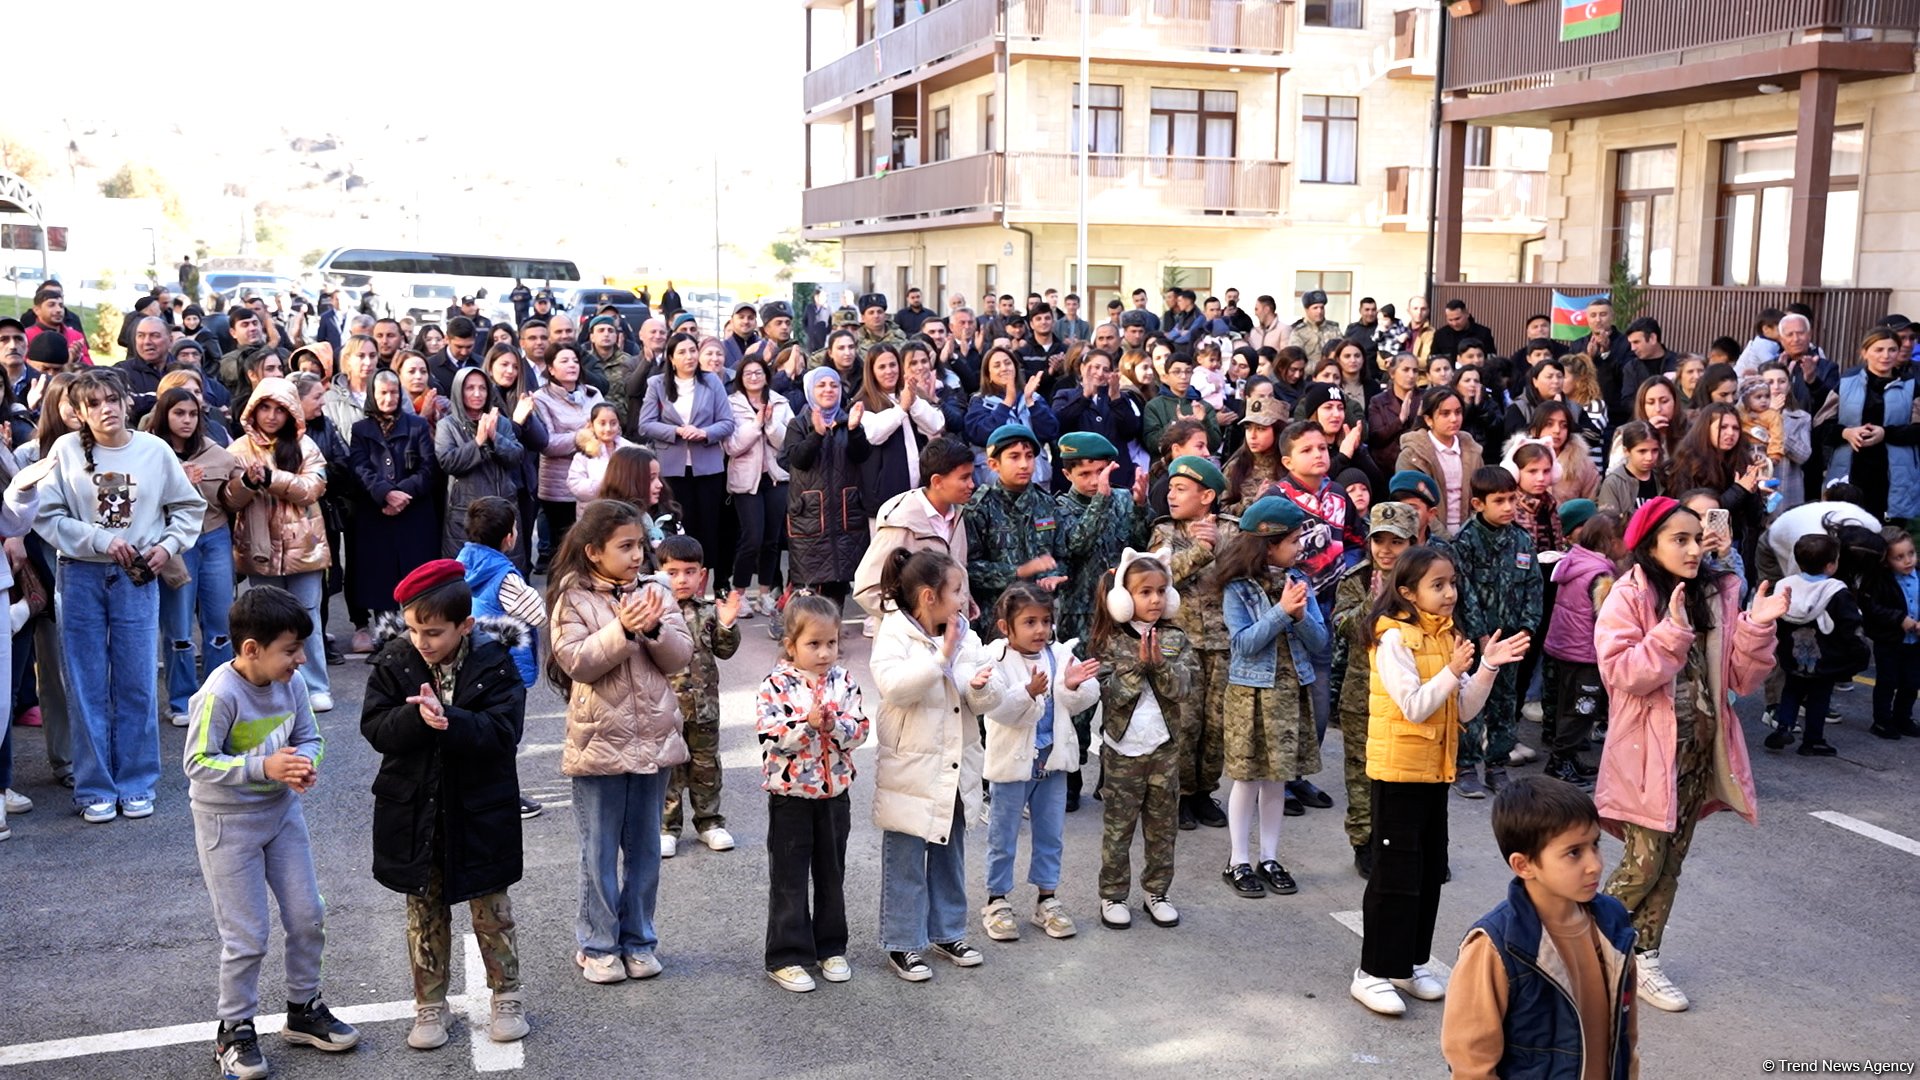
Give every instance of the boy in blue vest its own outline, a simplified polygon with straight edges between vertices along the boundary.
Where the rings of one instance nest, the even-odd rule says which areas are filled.
[[[1600,821],[1593,799],[1578,787],[1542,775],[1516,779],[1494,797],[1491,820],[1497,843],[1515,875],[1506,901],[1474,924],[1463,942],[1449,988],[1441,1035],[1442,1052],[1456,1080],[1543,1075],[1630,1077],[1638,1074],[1633,925],[1622,903],[1599,891],[1605,865],[1599,853]],[[1600,1069],[1587,1056],[1600,1056]]]
[[[546,626],[547,612],[542,595],[524,580],[508,555],[518,543],[515,505],[504,498],[488,496],[477,499],[467,507],[467,541],[458,554],[472,598],[472,615],[484,621],[507,619],[524,625],[530,631],[508,649],[526,689],[531,689],[540,678],[535,645],[538,628]],[[543,812],[539,803],[523,795],[519,797],[521,818],[530,819]]]

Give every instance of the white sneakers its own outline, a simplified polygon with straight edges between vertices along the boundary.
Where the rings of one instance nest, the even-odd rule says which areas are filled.
[[[1396,991],[1391,980],[1370,975],[1359,969],[1355,969],[1350,988],[1350,995],[1369,1010],[1383,1016],[1398,1017],[1406,1013],[1406,1004]]]
[[[1131,926],[1131,913],[1126,902],[1102,899],[1101,904],[1101,921],[1104,926],[1114,929],[1126,929]]]
[[[1537,759],[1538,755],[1537,751],[1522,744],[1516,743],[1508,758],[1508,764],[1514,766],[1522,765]]]
[[[815,990],[816,984],[813,978],[802,966],[792,965],[768,972],[769,978],[784,989],[798,993],[805,993]]]
[[[179,728],[184,728],[189,726],[189,718],[187,714],[183,712],[172,712],[169,717],[170,725]]]
[[[734,839],[726,828],[717,826],[700,833],[699,838],[711,851],[720,852],[731,850],[735,845]]]
[[[612,954],[597,956],[590,956],[582,951],[578,951],[575,958],[577,965],[581,967],[585,980],[598,984],[613,984],[625,981],[627,974],[620,956]]]
[[[1178,926],[1180,919],[1177,910],[1164,895],[1149,894],[1143,906],[1151,921],[1158,926],[1168,928]]]
[[[94,824],[110,823],[118,817],[118,807],[114,801],[102,801],[89,804],[82,810],[83,821]]]
[[[1405,979],[1391,979],[1392,985],[1400,991],[1422,1001],[1438,1001],[1444,999],[1446,992],[1446,985],[1426,965],[1414,965],[1412,977]]]
[[[488,1036],[494,1042],[513,1042],[525,1037],[530,1029],[524,1013],[524,997],[522,991],[494,992],[491,997]]]
[[[332,711],[334,707],[334,702],[331,693],[320,692],[310,695],[310,707],[314,713],[324,713]]]
[[[650,979],[662,973],[664,967],[653,952],[627,953],[624,958],[624,970],[628,977],[637,980]]]
[[[4,811],[10,815],[23,815],[32,811],[34,807],[33,800],[9,788],[4,790]]]
[[[849,981],[852,976],[852,970],[849,962],[844,955],[825,958],[820,964],[821,974],[826,981],[834,983],[843,983]]]
[[[416,1004],[416,1017],[407,1038],[408,1047],[418,1050],[430,1050],[439,1048],[448,1041],[447,1020],[447,1007],[444,1003]]]
[[[1536,700],[1529,700],[1522,706],[1521,713],[1524,719],[1536,723],[1542,722],[1544,714],[1542,701]]]
[[[1018,924],[1012,905],[1006,898],[1000,898],[989,902],[982,912],[983,930],[992,941],[1017,941],[1020,935]]]
[[[1685,1012],[1690,1006],[1690,1000],[1669,978],[1664,972],[1658,949],[1635,954],[1635,963],[1637,971],[1637,989],[1639,997],[1648,1004],[1667,1012]]]
[[[673,858],[677,852],[678,837],[672,834],[662,833],[660,839],[660,854],[662,859]]]
[[[1077,928],[1065,911],[1063,904],[1055,897],[1050,896],[1039,900],[1030,918],[1032,924],[1042,929],[1050,938],[1063,939],[1073,937],[1077,932]]]

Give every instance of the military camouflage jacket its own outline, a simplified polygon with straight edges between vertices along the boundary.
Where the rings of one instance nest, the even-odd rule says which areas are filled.
[[[1472,514],[1453,538],[1435,544],[1454,555],[1460,595],[1454,622],[1475,642],[1497,630],[1509,633],[1523,629],[1535,634],[1542,633],[1543,581],[1537,565],[1534,544],[1527,531],[1516,524],[1493,528],[1478,514]]]
[[[1017,567],[1043,555],[1061,559],[1059,509],[1053,496],[1035,483],[1016,495],[996,482],[977,489],[962,513],[967,530],[969,587],[983,614],[979,624],[984,639],[992,622],[990,614],[1001,593],[1017,579]]]
[[[1101,666],[1099,676],[1103,703],[1102,725],[1107,737],[1117,743],[1123,741],[1138,699],[1151,686],[1171,734],[1174,730],[1180,702],[1193,689],[1195,658],[1186,634],[1163,624],[1159,631],[1159,663],[1151,668],[1140,660],[1141,637],[1129,626],[1117,628],[1100,652]]]
[[[1117,491],[1104,496],[1084,497],[1070,490],[1057,496],[1059,542],[1056,555],[1070,580],[1058,591],[1057,637],[1064,639],[1085,635],[1095,606],[1100,576],[1115,565],[1126,547],[1139,545],[1148,513],[1145,504],[1135,504],[1128,492]]]
[[[680,602],[679,607],[695,646],[688,668],[671,676],[670,683],[676,693],[683,723],[715,724],[719,722],[719,679],[716,660],[732,658],[740,645],[739,624],[729,627],[721,625],[714,602],[695,599]]]
[[[1214,548],[1210,549],[1190,539],[1183,525],[1164,517],[1154,523],[1148,546],[1154,552],[1171,547],[1173,584],[1179,590],[1181,602],[1174,621],[1186,634],[1195,648],[1224,651],[1229,648],[1229,638],[1225,627],[1220,591],[1210,587],[1209,573],[1215,556],[1238,532],[1235,518],[1216,515],[1218,535]]]

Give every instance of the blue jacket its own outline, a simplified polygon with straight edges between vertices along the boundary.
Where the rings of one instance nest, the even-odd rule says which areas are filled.
[[[1894,517],[1912,517],[1920,514],[1920,448],[1883,443],[1889,470],[1888,515]],[[1842,429],[1861,425],[1866,401],[1866,370],[1863,366],[1850,372],[1838,382],[1838,423]],[[1890,382],[1884,390],[1884,427],[1904,427],[1910,421],[1915,394],[1915,383],[1909,378]],[[1827,471],[1829,478],[1846,475],[1851,467],[1852,448],[1843,441],[1832,451]]]
[[[655,449],[662,477],[682,477],[690,465],[694,476],[718,475],[726,470],[723,442],[734,433],[735,423],[725,387],[718,376],[702,371],[696,376],[693,401],[668,401],[667,390],[671,372],[655,375],[648,382],[645,399],[639,410],[636,423],[640,436]],[[701,428],[707,437],[704,442],[689,442],[680,438],[676,430],[683,425]]]
[[[465,579],[473,595],[473,614],[480,619],[509,619],[500,603],[499,594],[501,585],[507,575],[518,570],[504,552],[469,541],[460,550],[458,559],[466,568]],[[508,650],[526,687],[534,687],[539,675],[532,635],[528,633],[519,644],[513,645]]]
[[[1555,948],[1542,949],[1542,924],[1520,878],[1510,882],[1508,899],[1473,925],[1466,939],[1485,933],[1501,958],[1508,984],[1504,1054],[1497,1074],[1508,1080],[1580,1080],[1587,1048],[1572,993],[1570,972]],[[1612,1007],[1611,1044],[1606,1049],[1609,1076],[1622,1080],[1633,1074],[1634,1049],[1628,1042],[1628,1019],[1636,994],[1631,963],[1635,932],[1627,911],[1617,898],[1601,893],[1585,906],[1609,948],[1602,954]]]
[[[1262,585],[1246,578],[1229,582],[1223,590],[1223,617],[1230,636],[1229,684],[1258,688],[1274,687],[1278,660],[1278,640],[1283,634],[1300,684],[1304,686],[1316,681],[1312,655],[1326,648],[1330,640],[1326,622],[1306,576],[1295,569],[1286,570],[1288,580],[1308,584],[1309,590],[1303,619],[1295,620],[1277,603],[1270,601]]]

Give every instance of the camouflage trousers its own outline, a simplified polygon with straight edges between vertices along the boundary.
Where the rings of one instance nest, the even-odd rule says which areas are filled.
[[[690,791],[695,831],[700,833],[726,824],[719,808],[723,772],[719,760],[719,734],[717,722],[709,723],[695,721],[684,725],[684,737],[690,751],[690,760],[672,768],[664,804],[662,832],[677,836],[681,831],[684,819],[682,794]]]
[[[1457,769],[1464,774],[1483,763],[1504,769],[1516,744],[1518,731],[1517,665],[1506,665],[1499,668],[1493,688],[1484,706],[1473,720],[1464,724],[1456,758]]]
[[[407,938],[416,1004],[445,1003],[451,967],[451,910],[444,898],[442,872],[438,867],[432,869],[425,894],[407,896]],[[520,989],[520,974],[515,942],[515,926],[508,894],[505,890],[472,899],[468,904],[490,991],[508,992]]]
[[[1173,879],[1179,786],[1177,741],[1170,739],[1152,751],[1139,757],[1126,757],[1103,743],[1101,752],[1103,807],[1103,839],[1099,889],[1102,900],[1124,901],[1128,897],[1132,878],[1130,856],[1136,822],[1140,824],[1144,842],[1144,867],[1140,882],[1148,895],[1166,895]]]
[[[1180,703],[1178,721],[1173,734],[1178,745],[1179,792],[1181,796],[1210,795],[1217,790],[1225,765],[1225,703],[1229,664],[1229,651],[1195,648],[1196,681],[1188,697]]]
[[[1670,915],[1684,859],[1689,851],[1701,808],[1708,799],[1711,782],[1713,746],[1712,740],[1695,739],[1679,746],[1676,768],[1676,832],[1666,833],[1629,823],[1623,826],[1625,845],[1621,861],[1607,881],[1604,891],[1621,901],[1630,913],[1637,937],[1636,950],[1659,950],[1664,928]]]
[[[1344,751],[1344,777],[1348,803],[1344,826],[1351,846],[1359,848],[1370,844],[1372,833],[1372,782],[1366,772],[1366,745],[1368,716],[1342,710],[1340,728]]]

